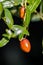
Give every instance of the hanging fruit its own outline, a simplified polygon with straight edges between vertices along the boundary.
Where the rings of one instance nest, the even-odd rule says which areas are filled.
[[[20,7],[20,13],[19,11],[20,18],[22,18],[23,20],[25,13],[25,7],[23,6]]]
[[[24,39],[20,41],[20,47],[24,52],[28,52],[27,53],[31,51],[31,45],[29,40],[25,38]]]

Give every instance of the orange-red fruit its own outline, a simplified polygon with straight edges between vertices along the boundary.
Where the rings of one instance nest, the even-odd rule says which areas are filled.
[[[20,47],[23,51],[28,53],[29,52],[31,51],[31,45],[29,40],[27,39],[22,39],[24,40],[20,41]]]
[[[22,18],[23,20],[25,12],[25,7],[23,5],[20,9],[20,18]]]

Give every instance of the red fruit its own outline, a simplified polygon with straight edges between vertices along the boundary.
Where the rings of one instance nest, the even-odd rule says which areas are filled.
[[[20,18],[22,18],[23,20],[25,12],[25,7],[23,5],[20,9]]]
[[[28,53],[29,52],[31,51],[31,45],[29,40],[27,39],[22,39],[24,40],[20,41],[20,47],[23,51]]]

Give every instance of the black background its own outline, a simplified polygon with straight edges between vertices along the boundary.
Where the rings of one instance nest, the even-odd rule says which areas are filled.
[[[31,51],[30,53],[26,53],[21,50],[19,46],[19,42],[18,38],[14,39],[10,39],[9,43],[5,46],[1,48],[0,49],[0,65],[4,65],[2,64],[7,65],[36,65],[42,63],[42,45],[43,31],[43,21],[41,20],[37,22],[33,22],[31,21],[29,26],[30,36],[28,37],[27,35],[27,39],[29,39],[31,43],[31,48],[32,46]],[[2,19],[0,21],[0,40],[2,38],[2,34],[5,33],[5,29],[8,28]],[[15,24],[19,24],[18,25],[22,23],[21,19],[15,16],[13,17],[15,21]]]

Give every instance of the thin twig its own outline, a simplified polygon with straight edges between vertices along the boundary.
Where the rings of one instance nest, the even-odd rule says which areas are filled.
[[[36,11],[34,12],[39,15],[39,16],[43,21],[43,15],[39,13]]]

